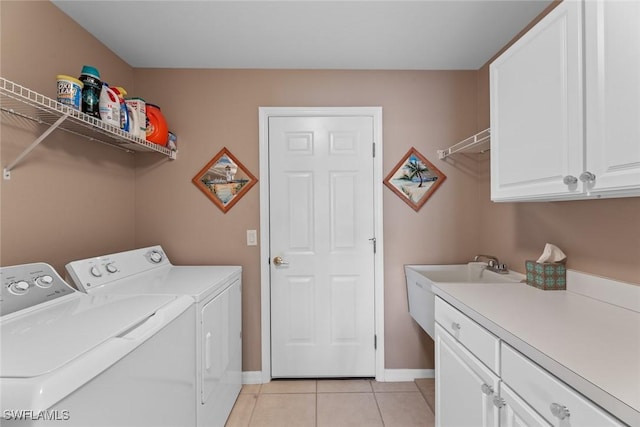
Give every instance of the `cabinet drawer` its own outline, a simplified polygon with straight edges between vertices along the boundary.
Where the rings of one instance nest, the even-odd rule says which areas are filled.
[[[502,342],[501,347],[501,364],[502,380],[508,385],[526,402],[549,422],[556,425],[579,427],[589,427],[624,426],[599,407],[521,354]],[[567,408],[569,415],[561,421],[562,415],[558,416],[551,411],[554,405]]]
[[[441,299],[437,297],[435,303],[435,320],[458,341],[495,373],[499,373],[499,339],[495,336],[469,318],[464,314]]]

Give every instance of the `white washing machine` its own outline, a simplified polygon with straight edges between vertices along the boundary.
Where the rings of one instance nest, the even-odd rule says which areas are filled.
[[[0,304],[0,404],[2,411],[0,424],[4,426],[180,426],[195,425],[195,410],[192,397],[196,386],[192,376],[195,336],[191,322],[196,308],[190,298],[162,295],[87,295],[72,288],[46,263],[34,263],[0,268],[1,299]]]
[[[193,373],[196,383],[195,401],[198,427],[210,426],[223,427],[241,389],[242,381],[241,303],[241,266],[173,266],[160,246],[155,246],[140,249],[71,262],[66,267],[70,282],[90,295],[158,295],[189,296],[195,302],[196,308],[192,321],[192,327],[197,337],[195,347],[195,369]]]

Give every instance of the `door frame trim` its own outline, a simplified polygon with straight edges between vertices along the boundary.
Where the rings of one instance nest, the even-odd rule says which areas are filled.
[[[383,174],[382,107],[259,107],[259,152],[260,222],[261,322],[262,383],[271,382],[271,329],[270,296],[270,243],[269,192],[270,188],[269,177],[269,132],[268,123],[270,117],[357,116],[367,116],[373,119],[373,134],[375,145],[374,170],[374,230],[377,248],[374,258],[374,324],[377,341],[377,347],[375,351],[375,377],[377,381],[385,381],[384,344],[384,255],[383,232]]]

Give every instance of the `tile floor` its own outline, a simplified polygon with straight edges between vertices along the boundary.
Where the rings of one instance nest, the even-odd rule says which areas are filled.
[[[352,380],[275,380],[267,384],[245,385],[239,396],[227,422],[225,427],[332,427],[351,426],[374,427],[425,427],[434,426],[435,418],[433,410],[435,400],[434,379],[421,379],[414,382],[390,382],[380,383],[372,380],[358,379]]]

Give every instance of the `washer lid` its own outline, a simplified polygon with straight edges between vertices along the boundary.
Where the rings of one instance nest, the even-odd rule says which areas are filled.
[[[124,334],[150,317],[159,309],[175,300],[174,296],[82,295],[82,297],[68,300],[17,316],[1,323],[0,340],[1,345],[0,374],[1,378],[26,378],[39,376],[54,371],[112,338]]]
[[[187,295],[193,298],[197,304],[220,292],[228,285],[230,281],[241,275],[242,270],[241,266],[175,266],[169,265],[147,272],[127,277],[86,291],[93,295],[106,293],[113,294],[138,294],[161,295]]]

